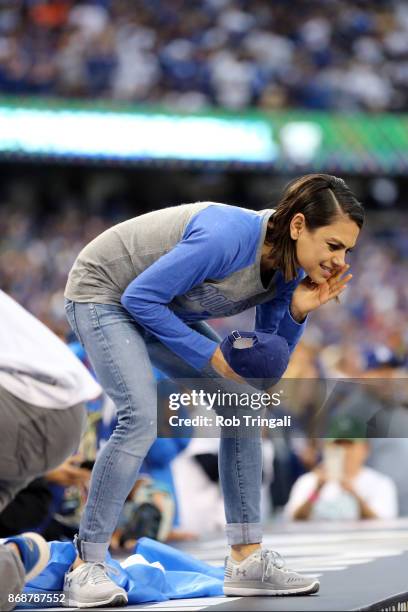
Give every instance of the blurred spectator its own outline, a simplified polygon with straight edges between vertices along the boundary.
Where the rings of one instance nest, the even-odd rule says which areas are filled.
[[[218,460],[219,438],[215,437],[211,438],[193,437],[189,446],[175,460],[172,464],[179,508],[180,529],[195,533],[201,538],[222,532],[225,519],[222,494],[219,482]],[[263,442],[263,460],[261,506],[262,520],[268,520],[271,513],[270,487],[274,477],[274,445],[264,431]]]
[[[399,512],[401,516],[408,516],[408,482],[400,468],[404,463],[404,459],[408,457],[408,413],[407,396],[408,386],[407,371],[402,367],[403,363],[400,357],[385,346],[379,345],[364,353],[365,365],[364,372],[359,374],[359,378],[349,385],[342,383],[337,384],[333,394],[333,407],[337,413],[357,416],[365,423],[367,435],[370,439],[371,453],[367,461],[367,465],[391,478],[397,487]],[[346,392],[342,398],[342,388],[337,391],[337,387],[345,387]]]
[[[365,465],[369,452],[369,443],[365,438],[365,425],[357,419],[346,415],[341,415],[333,419],[329,432],[330,438],[324,444],[322,463],[312,471],[300,477],[293,487],[285,512],[287,517],[296,520],[347,520],[370,519],[388,519],[395,518],[398,512],[396,487],[392,480]]]
[[[22,490],[18,492],[16,496],[0,514],[0,537],[2,538],[21,533],[25,531],[34,531],[43,522],[49,511],[52,499],[50,491],[44,478],[37,478],[31,482]]]
[[[342,111],[403,111],[407,105],[408,8],[403,0],[369,2],[365,0],[292,1],[290,11],[285,1],[251,0],[196,0],[140,0],[136,3],[128,0],[2,0],[0,19],[0,92],[7,94],[36,94],[90,98],[101,97],[140,102],[158,103],[184,110],[196,110],[213,104],[239,111],[253,105],[273,109],[291,106]]]
[[[175,483],[178,494],[178,498],[181,528],[198,534],[202,537],[222,531],[225,520],[223,500],[219,484],[218,463],[218,452],[219,440],[215,438],[201,438],[197,437],[192,439],[191,443],[184,452],[179,455],[173,464]],[[188,488],[184,485],[188,481]]]
[[[19,492],[13,500],[0,514],[0,537],[5,537],[27,531],[39,531],[49,539],[62,539],[62,535],[71,539],[77,531],[77,524],[69,532],[56,518],[55,513],[60,511],[59,503],[66,488],[72,487],[81,488],[86,490],[91,474],[90,470],[81,467],[81,457],[77,455],[68,458],[61,465],[45,474],[42,478],[35,479]]]

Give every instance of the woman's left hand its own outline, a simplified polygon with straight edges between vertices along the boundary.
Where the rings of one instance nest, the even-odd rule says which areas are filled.
[[[352,277],[352,273],[344,276],[350,267],[347,263],[335,274],[322,284],[317,284],[312,282],[308,276],[300,282],[293,294],[291,304],[291,311],[292,315],[296,320],[301,321],[305,318],[307,314],[331,300],[337,298],[344,290]]]

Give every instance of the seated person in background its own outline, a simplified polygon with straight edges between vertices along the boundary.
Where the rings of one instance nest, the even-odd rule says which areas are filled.
[[[396,486],[391,479],[364,465],[370,452],[369,442],[365,438],[365,426],[357,419],[349,415],[340,415],[334,419],[329,430],[330,438],[324,442],[323,461],[316,469],[303,475],[295,482],[285,509],[286,517],[293,520],[347,520],[370,519],[389,519],[397,517],[398,511]]]
[[[16,535],[25,531],[38,531],[37,528],[42,522],[47,515],[51,504],[52,497],[45,479],[41,477],[31,481],[23,490],[19,491],[13,500],[0,514],[0,538],[3,538]]]
[[[173,465],[175,484],[178,495],[180,524],[182,529],[204,537],[219,535],[224,529],[224,510],[223,499],[219,483],[218,459],[219,441],[216,437],[210,438],[192,437],[190,445],[175,460]]]
[[[54,514],[58,509],[58,502],[68,487],[86,488],[89,482],[91,471],[80,466],[82,458],[78,455],[74,455],[65,460],[60,466],[48,472],[42,477],[31,481],[25,488],[18,492],[15,498],[0,514],[0,538],[18,534],[24,531],[35,531],[40,533],[48,540],[59,540],[63,534],[63,526],[57,524]],[[73,530],[69,535],[70,540],[76,532],[78,525],[77,523]],[[55,489],[60,493],[59,497],[54,493]]]

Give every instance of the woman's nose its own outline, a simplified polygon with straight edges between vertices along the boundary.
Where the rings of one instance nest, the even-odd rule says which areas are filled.
[[[336,255],[333,259],[332,262],[335,267],[343,267],[345,264],[345,255],[341,255],[337,254]]]

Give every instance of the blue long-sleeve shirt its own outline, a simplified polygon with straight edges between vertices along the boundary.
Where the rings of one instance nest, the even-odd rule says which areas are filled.
[[[66,296],[77,301],[96,301],[104,303],[121,303],[141,325],[192,366],[200,370],[206,365],[217,347],[217,343],[192,329],[189,324],[196,321],[234,315],[256,305],[256,330],[279,334],[286,338],[292,351],[305,328],[291,317],[289,308],[293,291],[304,275],[302,270],[294,281],[286,283],[280,271],[275,273],[268,287],[262,286],[260,265],[262,250],[268,222],[273,210],[256,211],[209,202],[184,205],[153,212],[115,226],[100,236],[81,253],[70,275]]]

